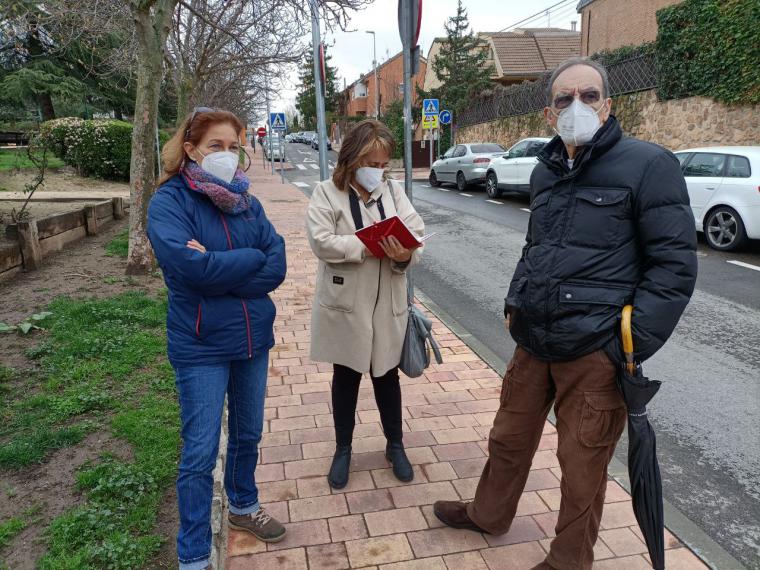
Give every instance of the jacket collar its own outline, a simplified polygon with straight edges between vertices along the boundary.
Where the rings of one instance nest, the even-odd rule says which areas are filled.
[[[612,113],[607,120],[597,132],[589,144],[579,148],[574,160],[574,167],[571,171],[567,166],[568,157],[566,148],[559,135],[555,136],[538,154],[537,158],[557,174],[563,177],[575,177],[587,163],[600,157],[614,146],[622,137],[622,130],[618,121]]]

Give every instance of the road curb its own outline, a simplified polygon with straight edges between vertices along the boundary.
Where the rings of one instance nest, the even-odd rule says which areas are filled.
[[[664,499],[663,503],[666,528],[709,567],[715,570],[746,570],[746,567],[737,560],[673,505]],[[463,326],[417,287],[414,296],[489,366],[501,376],[505,374],[507,363],[476,338]],[[613,456],[607,473],[630,494],[631,488],[626,466]],[[556,426],[556,419],[552,410],[549,417],[551,423]]]

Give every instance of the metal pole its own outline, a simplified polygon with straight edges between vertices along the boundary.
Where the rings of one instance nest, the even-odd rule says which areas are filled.
[[[269,153],[269,159],[271,163],[271,175],[275,173],[274,167],[273,148],[273,132],[271,122],[271,115],[269,97],[269,92],[267,87],[266,92],[267,120],[267,122],[269,127],[268,131]]]
[[[380,113],[380,89],[378,75],[378,69],[376,55],[376,35],[374,31],[367,31],[368,34],[372,34],[373,38],[373,61],[375,84],[375,119],[379,119]]]
[[[430,147],[429,152],[429,163],[430,169],[432,169],[433,159],[433,150],[435,142],[434,141],[434,136],[433,129],[430,129],[429,132]]]
[[[278,135],[278,139],[280,144],[279,146],[280,150],[279,152],[280,158],[280,165],[281,183],[284,184],[283,161],[284,163],[284,150],[282,132],[281,130]]]
[[[398,0],[402,2],[401,19],[401,26],[403,42],[403,75],[404,143],[405,191],[411,203],[413,198],[412,177],[412,102],[411,81],[412,51],[415,47],[411,45],[412,29],[412,2],[418,0]],[[414,303],[413,269],[407,272],[407,295],[409,304]]]
[[[319,158],[320,174],[321,180],[325,180],[329,178],[328,160],[327,151],[327,137],[325,119],[325,103],[322,91],[320,51],[320,38],[319,17],[317,0],[310,0],[312,15],[312,34],[315,90],[317,117],[317,131],[319,143]]]
[[[412,112],[411,106],[412,104],[411,83],[411,54],[414,46],[410,45],[411,25],[410,0],[402,0],[401,22],[406,45],[403,46],[403,72],[404,146],[405,188],[406,193],[410,201],[412,201]],[[411,280],[409,280],[410,286],[411,292]]]

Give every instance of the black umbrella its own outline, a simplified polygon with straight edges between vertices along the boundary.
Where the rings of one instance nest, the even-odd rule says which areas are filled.
[[[632,306],[628,305],[623,310],[621,325],[623,344],[626,360],[620,369],[618,380],[628,411],[628,467],[634,513],[645,540],[654,570],[664,570],[664,521],[661,477],[656,452],[656,439],[654,431],[648,420],[646,406],[660,388],[661,382],[644,377],[641,367],[635,363],[631,326]]]

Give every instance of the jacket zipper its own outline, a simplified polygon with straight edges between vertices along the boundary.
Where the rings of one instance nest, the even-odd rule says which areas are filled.
[[[244,299],[240,298],[246,323],[247,342],[248,350],[248,359],[252,358],[252,340],[250,323],[250,319]],[[229,250],[234,249],[231,238],[230,232],[225,218],[222,212],[220,212],[221,219],[227,239]]]
[[[197,310],[196,329],[196,336],[200,338],[200,330],[202,314],[201,305],[199,302]]]

